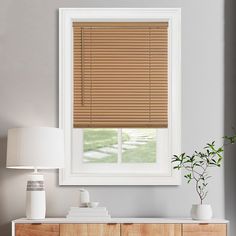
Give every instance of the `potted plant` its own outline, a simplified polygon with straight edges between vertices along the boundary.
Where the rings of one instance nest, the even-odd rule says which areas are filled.
[[[203,150],[199,151],[194,151],[193,155],[188,155],[185,153],[178,155],[174,155],[172,159],[173,168],[178,170],[183,169],[187,172],[184,176],[188,183],[194,182],[196,191],[198,195],[200,200],[200,204],[196,204],[192,205],[191,213],[191,217],[196,220],[204,220],[212,218],[212,210],[211,205],[203,204],[204,199],[206,199],[208,192],[207,188],[209,183],[209,179],[212,177],[209,173],[209,169],[213,167],[220,167],[223,159],[222,155],[224,150],[224,146],[228,144],[232,144],[236,142],[236,135],[232,136],[225,136],[223,145],[219,147],[216,146],[215,141],[211,143],[207,143]]]

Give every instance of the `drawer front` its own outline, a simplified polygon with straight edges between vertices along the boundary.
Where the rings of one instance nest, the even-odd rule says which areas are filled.
[[[183,236],[226,236],[227,234],[227,225],[225,224],[183,224]]]
[[[60,224],[60,236],[120,236],[120,224]]]
[[[122,224],[121,227],[121,235],[124,236],[181,236],[181,224]]]
[[[16,224],[15,229],[15,235],[18,236],[59,236],[59,224]]]

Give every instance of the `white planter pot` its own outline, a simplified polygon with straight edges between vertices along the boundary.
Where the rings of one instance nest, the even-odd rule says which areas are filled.
[[[212,210],[211,205],[205,204],[194,204],[193,206],[192,204],[191,215],[192,219],[195,220],[208,220],[212,218]]]

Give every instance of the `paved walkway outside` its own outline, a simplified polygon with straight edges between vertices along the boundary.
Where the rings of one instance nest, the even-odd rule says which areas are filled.
[[[138,146],[147,144],[148,141],[152,139],[152,137],[147,134],[145,134],[141,131],[137,129],[138,130],[131,130],[127,129],[125,132],[129,135],[130,139],[129,140],[122,143],[122,152],[125,152],[126,150],[133,149],[137,148]],[[84,162],[89,162],[90,160],[89,161],[90,158],[95,159],[102,159],[108,157],[113,154],[116,154],[118,145],[116,144],[114,144],[114,145],[106,147],[99,148],[91,151],[88,151],[84,152]]]

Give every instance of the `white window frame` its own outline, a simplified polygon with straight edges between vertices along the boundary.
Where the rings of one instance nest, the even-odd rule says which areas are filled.
[[[62,185],[177,185],[181,184],[181,176],[180,171],[173,170],[171,161],[172,155],[181,153],[181,9],[177,8],[61,8],[59,11],[59,126],[64,130],[65,140],[65,167],[59,171],[59,184]],[[169,25],[169,40],[168,45],[169,49],[168,62],[168,88],[169,92],[168,103],[168,125],[169,153],[166,161],[169,165],[168,173],[155,172],[149,173],[99,173],[85,172],[77,173],[73,172],[72,163],[72,130],[73,126],[72,117],[72,95],[73,67],[72,63],[73,53],[72,21],[89,22],[149,22],[168,21]]]

